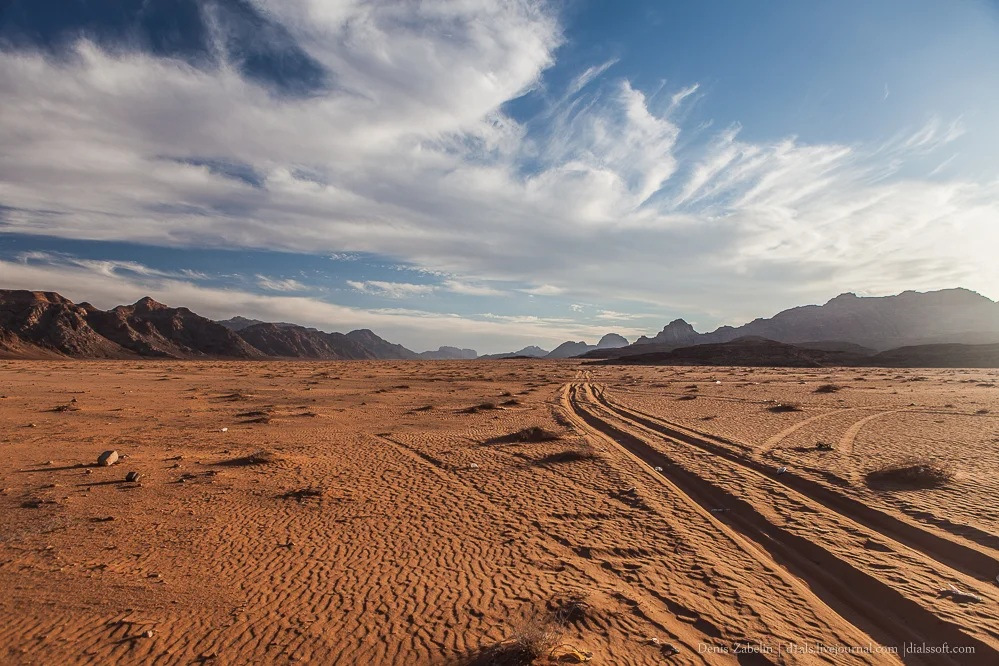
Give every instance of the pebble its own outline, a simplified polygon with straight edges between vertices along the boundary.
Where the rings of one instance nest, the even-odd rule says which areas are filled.
[[[146,630],[143,634],[144,637],[148,638],[152,638],[154,634],[152,630]]]
[[[131,471],[126,474],[125,478],[126,482],[136,482],[141,478],[141,474],[135,471]]]

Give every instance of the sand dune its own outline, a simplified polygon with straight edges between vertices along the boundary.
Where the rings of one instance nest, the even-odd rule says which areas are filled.
[[[995,371],[733,368],[585,366],[575,362],[140,362],[13,361],[0,363],[0,490],[1,663],[414,664],[524,663],[524,645],[559,657],[605,664],[867,663],[986,664],[999,662],[999,483],[994,474],[999,453],[999,375]],[[931,461],[953,474],[931,490],[872,486],[870,472],[911,457]],[[912,644],[962,649],[960,654],[905,654]],[[111,467],[95,466],[98,454],[113,448],[123,457]]]

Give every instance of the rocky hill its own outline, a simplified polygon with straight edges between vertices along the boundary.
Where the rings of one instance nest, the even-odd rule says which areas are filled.
[[[385,340],[368,330],[354,331],[348,334],[328,333],[292,324],[262,322],[241,317],[221,322],[212,321],[183,307],[170,307],[147,297],[131,305],[121,305],[105,312],[87,303],[76,304],[56,293],[0,289],[0,358],[54,358],[65,357],[88,358],[225,358],[246,359],[276,357],[331,360],[420,358],[413,351]]]
[[[53,292],[36,292],[17,290],[0,290],[0,355],[7,357],[40,358],[66,356],[97,358],[126,358],[134,354],[96,332],[90,325],[88,318],[95,309],[87,304],[78,305]]]
[[[238,329],[238,335],[254,347],[269,356],[330,360],[356,360],[377,358],[373,353],[341,333],[328,333],[295,325],[287,325],[268,323],[257,323]]]
[[[376,359],[414,360],[419,358],[418,354],[399,344],[391,343],[383,339],[368,329],[359,329],[346,334],[347,338],[371,352]]]
[[[619,349],[628,346],[628,340],[619,334],[614,333],[610,333],[603,336],[600,340],[597,345],[590,345],[584,341],[568,341],[561,344],[552,351],[546,355],[547,358],[567,358],[584,355],[590,352]]]
[[[525,347],[518,351],[485,355],[480,356],[478,360],[488,360],[529,357],[530,358],[542,358],[548,355],[549,352],[537,346],[531,346]]]
[[[428,360],[471,360],[475,359],[479,356],[476,351],[472,349],[462,349],[451,346],[441,346],[438,350],[421,352],[417,355],[421,358]]]
[[[86,303],[77,304],[55,293],[12,290],[0,290],[0,353],[9,357],[31,357],[64,356],[94,358],[160,357],[169,358],[225,357],[234,358],[257,358],[263,355],[230,330],[185,308],[171,308],[146,297],[129,306],[120,306],[108,311],[102,311]]]
[[[811,349],[757,337],[748,336],[724,343],[710,343],[678,348],[674,350],[631,355],[596,362],[602,364],[671,365],[735,366],[764,367],[810,367],[858,365],[867,357],[846,352]]]

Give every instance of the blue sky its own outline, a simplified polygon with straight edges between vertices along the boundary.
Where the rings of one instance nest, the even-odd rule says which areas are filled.
[[[964,286],[999,299],[999,162],[999,4],[981,1],[703,2],[367,2],[315,0],[32,0],[12,0],[0,12],[0,282],[5,287],[53,290],[106,308],[147,294],[216,318],[241,315],[344,331],[363,326],[418,350],[449,344],[490,352],[619,332],[632,339],[682,316],[704,331],[850,292],[873,295]]]

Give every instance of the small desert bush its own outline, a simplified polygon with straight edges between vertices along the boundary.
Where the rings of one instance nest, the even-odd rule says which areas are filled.
[[[553,650],[560,645],[564,634],[564,627],[552,613],[539,613],[531,616],[514,628],[511,637],[479,652],[466,662],[470,666],[527,666],[543,658],[549,658]]]
[[[561,438],[558,434],[538,426],[533,426],[516,432],[510,435],[513,440],[521,442],[538,442],[553,441]]]
[[[900,462],[887,464],[868,473],[865,478],[869,487],[880,488],[927,489],[942,487],[954,479],[954,472],[950,467],[928,459],[914,458]]]
[[[589,448],[579,448],[575,449],[571,449],[547,455],[537,460],[537,464],[557,464],[577,462],[588,460],[593,460],[598,458],[597,453]]]
[[[798,412],[803,410],[797,403],[789,402],[775,402],[766,409],[773,413]]]
[[[685,400],[696,400],[698,396],[694,395],[683,395],[679,397],[676,399],[682,401]]]
[[[814,393],[825,394],[830,393],[834,393],[842,389],[842,387],[838,385],[829,383],[821,385],[814,390]]]
[[[282,460],[280,455],[268,450],[261,450],[251,454],[221,462],[220,465],[237,467],[276,464]]]

